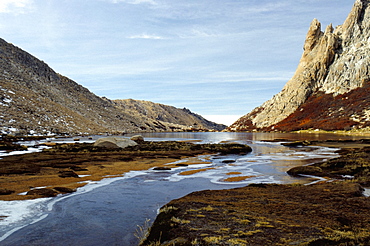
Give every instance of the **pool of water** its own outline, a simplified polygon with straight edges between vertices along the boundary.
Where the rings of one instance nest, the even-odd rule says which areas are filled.
[[[253,183],[306,183],[315,182],[314,178],[309,177],[301,178],[293,178],[286,174],[287,170],[294,166],[305,165],[337,156],[334,149],[319,147],[289,148],[283,146],[278,142],[266,142],[262,140],[285,139],[298,139],[321,140],[325,138],[335,139],[333,136],[328,136],[292,134],[282,134],[262,133],[258,134],[246,133],[154,133],[144,135],[145,139],[151,141],[176,140],[198,140],[208,143],[215,143],[227,141],[247,144],[252,147],[253,151],[247,155],[207,156],[199,156],[199,160],[209,159],[210,163],[177,168],[165,171],[157,171],[153,170],[129,172],[117,178],[107,178],[99,182],[92,182],[81,188],[74,194],[28,201],[0,201],[0,245],[137,245],[138,240],[134,235],[139,226],[143,226],[147,220],[154,221],[159,208],[170,201],[195,191],[210,189],[224,189],[240,187]],[[226,177],[248,176],[245,180],[237,182],[225,182]],[[203,171],[189,175],[180,175],[182,171],[199,170]],[[59,140],[57,141],[73,141],[73,139]],[[224,160],[232,161],[225,164]]]

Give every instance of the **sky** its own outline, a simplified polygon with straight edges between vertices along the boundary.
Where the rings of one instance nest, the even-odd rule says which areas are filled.
[[[211,120],[229,125],[278,93],[294,73],[302,54],[305,37],[312,20],[316,17],[322,24],[322,30],[331,23],[335,26],[343,24],[353,5],[353,0],[176,0],[0,0],[0,37],[30,53],[46,63],[57,72],[77,82],[99,96],[104,96],[110,99],[134,99],[151,101],[181,108],[186,108]]]

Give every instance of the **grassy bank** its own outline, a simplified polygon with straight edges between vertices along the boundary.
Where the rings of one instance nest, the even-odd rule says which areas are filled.
[[[165,164],[166,168],[176,168],[176,165],[168,166],[166,164],[174,162],[184,158],[194,157],[198,155],[222,153],[247,153],[251,151],[249,146],[237,144],[196,144],[184,142],[141,142],[139,145],[122,149],[112,149],[95,147],[93,144],[73,143],[75,144],[58,144],[40,153],[35,153],[13,156],[8,156],[0,160],[0,200],[17,200],[30,199],[48,196],[55,196],[61,193],[67,193],[75,191],[75,189],[84,185],[89,181],[97,181],[107,177],[122,176],[123,173],[131,171],[146,170],[155,167],[162,168]],[[180,164],[184,165],[199,164],[199,160],[194,160],[190,159],[185,163]],[[26,191],[27,195],[17,195]]]
[[[370,149],[367,141],[326,141],[313,143],[306,141],[292,143],[291,148],[296,148],[302,145],[319,145],[335,147],[347,147],[340,150],[341,157],[308,166],[294,168],[288,172],[292,175],[306,174],[327,177],[330,181],[308,186],[302,185],[272,185],[258,184],[236,189],[217,191],[205,191],[195,192],[184,197],[171,202],[162,208],[146,239],[141,241],[143,245],[261,245],[369,245],[370,239],[370,198],[363,196],[363,186],[370,186]]]

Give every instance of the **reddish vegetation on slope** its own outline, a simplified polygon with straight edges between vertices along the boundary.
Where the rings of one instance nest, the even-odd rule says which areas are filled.
[[[258,129],[254,125],[251,119],[252,118],[253,118],[264,109],[261,107],[258,108],[254,109],[252,112],[247,115],[240,118],[228,128],[231,128],[237,125],[237,131],[252,131]],[[247,117],[248,116],[250,117]]]
[[[347,93],[341,95],[335,96],[332,94],[326,94],[322,92],[315,93],[309,97],[305,103],[298,108],[295,112],[285,119],[272,127],[264,130],[272,130],[289,131],[311,129],[309,128],[328,130],[344,130],[356,127],[362,127],[369,126],[370,122],[366,120],[363,110],[370,107],[370,99],[368,96],[370,92],[370,85],[367,81],[364,86],[353,90]],[[355,121],[353,120],[353,116],[360,116],[362,117],[357,117],[363,120]]]

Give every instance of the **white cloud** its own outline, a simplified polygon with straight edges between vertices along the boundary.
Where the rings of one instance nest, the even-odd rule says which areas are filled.
[[[134,35],[127,38],[134,39],[152,39],[156,40],[165,39],[165,38],[160,36],[154,35],[145,34],[142,34],[138,35]]]
[[[203,28],[194,28],[192,29],[191,29],[190,33],[186,34],[180,34],[179,37],[182,38],[214,38],[221,37],[227,35],[227,34],[214,33],[216,32],[213,30],[207,30]]]
[[[211,75],[212,81],[217,82],[237,82],[258,81],[288,81],[293,75],[292,71],[286,72],[287,71],[265,72],[264,73],[258,72],[248,72],[240,71],[242,72],[228,71],[220,71],[222,72],[217,72]]]
[[[32,5],[33,1],[31,0],[1,0],[0,3],[0,13],[11,13],[13,12],[18,14],[20,13],[24,13],[26,9],[30,7]]]
[[[246,11],[250,13],[262,13],[274,11],[278,11],[276,10],[287,8],[288,5],[289,7],[289,3],[287,2],[282,2],[278,3],[269,3],[263,4],[259,6],[255,6],[251,5],[252,6],[246,7],[248,8],[243,10]]]
[[[113,3],[118,3],[122,2],[130,4],[146,4],[157,5],[157,3],[153,0],[112,0]]]

